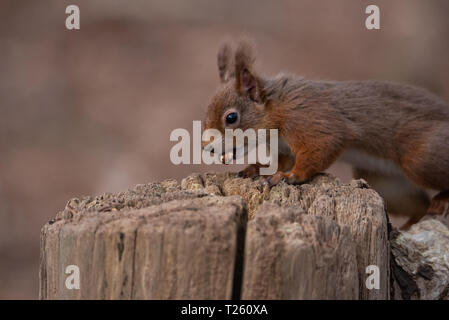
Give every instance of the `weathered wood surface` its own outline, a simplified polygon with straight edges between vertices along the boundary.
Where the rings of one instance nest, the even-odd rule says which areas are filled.
[[[127,192],[71,200],[55,219],[43,227],[41,233],[40,293],[41,299],[262,299],[388,299],[390,295],[390,245],[388,239],[388,224],[382,199],[360,179],[344,185],[330,175],[319,175],[309,183],[294,187],[283,183],[270,189],[262,184],[262,179],[251,180],[237,177],[233,174],[190,175],[180,183],[170,180],[138,186]],[[80,289],[67,290],[65,269],[70,264],[80,268]],[[379,266],[380,288],[369,290],[365,287],[366,269],[370,265]]]
[[[54,223],[45,225],[42,231],[40,280],[40,297],[44,299],[182,299],[194,298],[203,299],[226,299],[232,297],[234,267],[237,249],[237,241],[242,232],[246,216],[245,204],[240,197],[205,197],[206,193],[182,191],[173,181],[142,186],[131,192],[117,196],[109,195],[95,199],[72,200],[64,211],[59,214]],[[68,290],[65,286],[65,268],[69,265],[79,266],[81,283],[79,290]]]
[[[392,232],[391,238],[392,258],[393,292],[392,298],[396,299],[440,299],[449,300],[449,230],[446,217],[432,217],[426,216],[420,222],[414,225],[407,232]]]

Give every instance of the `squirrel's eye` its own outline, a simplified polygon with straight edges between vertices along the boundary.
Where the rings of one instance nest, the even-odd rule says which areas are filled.
[[[231,112],[233,113],[229,113],[226,117],[226,123],[228,124],[232,124],[236,122],[238,118],[238,114],[235,112]]]

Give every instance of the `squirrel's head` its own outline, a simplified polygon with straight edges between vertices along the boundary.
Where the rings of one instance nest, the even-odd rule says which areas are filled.
[[[227,42],[222,44],[219,49],[217,57],[219,75],[221,83],[215,94],[212,98],[207,111],[204,129],[218,129],[223,135],[226,129],[235,129],[239,128],[244,131],[250,128],[257,130],[264,128],[265,102],[263,87],[264,80],[256,74],[253,68],[255,57],[253,46],[248,40],[242,40],[237,44],[237,48],[234,51],[231,44]],[[204,147],[208,143],[203,143]]]
[[[221,84],[212,99],[208,107],[205,124],[205,129],[215,128],[223,133],[225,129],[235,129],[239,128],[243,130],[250,128],[256,129],[261,128],[264,114],[264,107],[263,80],[254,72],[253,67],[255,59],[254,50],[252,45],[247,40],[239,41],[235,53],[229,43],[222,44],[219,50],[217,57],[218,68]]]

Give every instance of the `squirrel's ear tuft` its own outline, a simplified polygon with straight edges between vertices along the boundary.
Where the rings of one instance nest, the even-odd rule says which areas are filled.
[[[235,67],[236,89],[240,94],[244,94],[248,95],[250,99],[258,103],[263,103],[262,90],[260,80],[254,72],[253,70],[253,66],[255,59],[254,48],[252,44],[247,40],[243,40],[239,42],[235,55]]]
[[[222,43],[219,49],[217,56],[217,61],[219,73],[219,76],[222,83],[223,83],[227,82],[230,78],[234,76],[234,63],[233,59],[232,48],[229,42],[226,42]]]

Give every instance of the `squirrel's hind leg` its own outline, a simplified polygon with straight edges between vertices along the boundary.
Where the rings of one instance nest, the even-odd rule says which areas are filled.
[[[434,197],[432,198],[431,202],[427,211],[427,214],[432,215],[441,215],[445,217],[449,217],[449,190],[446,190],[441,192]]]

